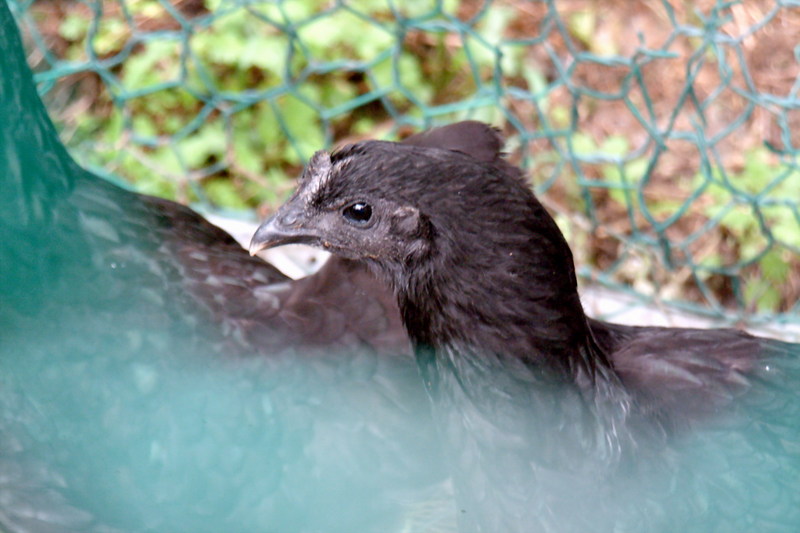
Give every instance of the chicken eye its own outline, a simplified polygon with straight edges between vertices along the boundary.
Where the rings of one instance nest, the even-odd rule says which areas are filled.
[[[362,226],[366,225],[371,220],[372,214],[372,207],[368,204],[364,202],[357,202],[345,208],[342,213],[343,217],[349,222],[355,225]]]

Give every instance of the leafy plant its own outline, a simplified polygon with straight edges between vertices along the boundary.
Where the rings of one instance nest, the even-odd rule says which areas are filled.
[[[708,179],[699,173],[695,180],[695,187],[705,187],[704,193],[713,199],[705,209],[705,214],[726,232],[733,246],[739,248],[735,265],[724,265],[724,260],[714,253],[704,264],[712,270],[720,265],[745,269],[750,266],[757,267],[747,271],[744,277],[743,296],[749,307],[762,311],[777,311],[782,303],[782,284],[786,283],[793,268],[798,268],[796,251],[800,249],[800,217],[795,204],[800,195],[800,170],[797,166],[779,161],[764,148],[760,147],[746,152],[742,170],[728,175],[715,167]]]
[[[85,163],[120,174],[144,191],[191,201],[204,199],[222,207],[252,209],[263,202],[279,202],[305,159],[331,140],[325,134],[333,129],[370,132],[387,117],[368,104],[375,99],[388,99],[399,112],[414,112],[443,98],[459,99],[476,88],[472,79],[456,81],[456,73],[473,60],[489,78],[497,57],[490,47],[500,42],[513,15],[509,9],[494,9],[469,40],[470,52],[444,47],[432,57],[403,44],[402,18],[425,20],[446,16],[458,7],[458,1],[415,0],[398,6],[385,0],[367,0],[351,5],[315,0],[231,4],[217,0],[207,0],[200,13],[177,15],[156,0],[131,0],[118,4],[102,4],[102,15],[74,6],[59,24],[59,34],[68,44],[65,57],[101,75],[109,91],[98,93],[92,106],[75,118],[70,143]],[[519,54],[509,54],[503,61],[513,72],[520,71]],[[98,64],[92,57],[111,59],[109,68]],[[165,27],[161,32],[141,29],[150,26]],[[258,192],[269,185],[278,193]]]

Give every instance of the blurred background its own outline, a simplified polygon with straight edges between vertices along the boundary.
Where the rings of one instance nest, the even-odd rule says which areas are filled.
[[[788,0],[619,2],[608,0],[525,1],[425,0],[129,0],[111,1],[7,0],[23,31],[30,65],[63,141],[84,167],[139,191],[185,202],[203,212],[252,223],[274,210],[290,192],[305,161],[317,150],[365,138],[399,139],[422,128],[464,119],[483,120],[503,129],[510,158],[527,169],[531,183],[569,239],[593,314],[653,324],[649,312],[670,317],[689,312],[723,324],[772,328],[770,333],[798,339],[800,326],[800,3]]]

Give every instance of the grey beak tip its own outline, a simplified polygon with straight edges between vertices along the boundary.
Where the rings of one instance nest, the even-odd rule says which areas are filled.
[[[248,249],[251,256],[254,256],[261,251],[270,246],[272,238],[269,236],[274,232],[273,228],[274,224],[272,217],[258,227],[252,238]]]

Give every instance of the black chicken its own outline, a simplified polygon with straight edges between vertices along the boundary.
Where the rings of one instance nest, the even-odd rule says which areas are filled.
[[[322,247],[342,257],[363,262],[392,287],[428,386],[454,478],[463,531],[499,532],[696,532],[798,531],[800,512],[800,346],[756,337],[738,331],[627,327],[586,318],[578,296],[571,252],[555,223],[533,195],[518,170],[499,157],[500,135],[485,125],[466,121],[427,134],[445,140],[435,147],[372,141],[347,146],[332,153],[318,152],[306,168],[297,191],[255,234],[250,251],[296,241]]]

